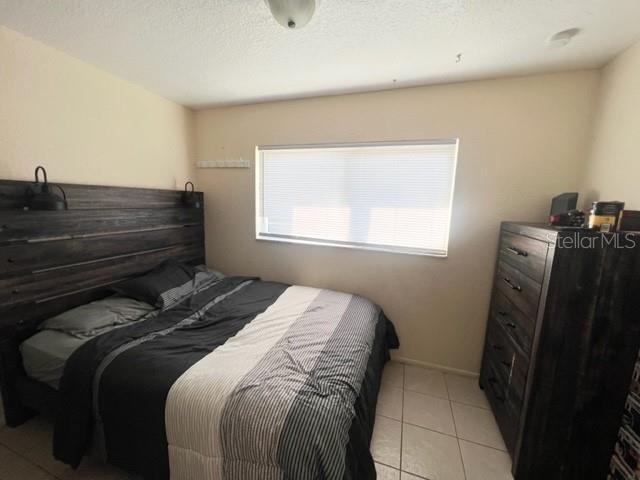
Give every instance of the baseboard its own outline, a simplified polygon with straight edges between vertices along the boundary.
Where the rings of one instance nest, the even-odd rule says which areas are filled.
[[[392,354],[392,360],[401,363],[408,365],[412,365],[436,370],[441,371],[445,373],[449,373],[476,378],[480,377],[478,373],[460,369],[445,366],[433,363],[420,361],[404,357],[398,356]]]

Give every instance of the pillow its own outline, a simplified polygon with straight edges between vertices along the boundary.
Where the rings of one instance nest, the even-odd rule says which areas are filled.
[[[193,281],[196,274],[195,268],[183,264],[175,260],[167,260],[146,274],[129,280],[126,280],[114,286],[113,290],[125,296],[133,298],[161,308],[167,308],[167,300],[163,298],[163,294],[179,287],[183,287],[187,290],[194,287],[188,285]]]
[[[215,269],[211,268],[206,265],[202,264],[204,265],[199,265],[195,267],[196,271],[199,272],[208,273],[220,279],[222,279],[226,277],[223,273]]]
[[[83,338],[93,336],[98,331],[105,328],[128,323],[138,320],[155,309],[152,306],[134,299],[116,296],[115,296],[85,304],[62,313],[45,321],[38,328],[42,330],[54,330],[64,332],[74,336]]]

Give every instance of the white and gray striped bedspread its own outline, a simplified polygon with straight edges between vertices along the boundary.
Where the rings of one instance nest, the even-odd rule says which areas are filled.
[[[358,394],[372,346],[378,309],[370,302],[358,296],[292,285],[271,306],[243,328],[239,333],[191,367],[172,386],[166,404],[166,427],[172,479],[187,480],[221,478],[248,479],[281,479],[283,468],[292,478],[317,478],[317,468],[320,463],[326,478],[341,478],[345,463],[344,452],[354,411],[354,401]]]

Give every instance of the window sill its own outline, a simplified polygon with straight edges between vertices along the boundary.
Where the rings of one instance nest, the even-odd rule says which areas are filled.
[[[357,250],[363,250],[408,255],[441,258],[447,258],[449,254],[436,251],[430,251],[400,247],[384,246],[380,246],[363,244],[345,243],[317,240],[303,238],[281,237],[269,235],[257,234],[255,240],[282,243],[286,243],[316,246],[333,247]]]

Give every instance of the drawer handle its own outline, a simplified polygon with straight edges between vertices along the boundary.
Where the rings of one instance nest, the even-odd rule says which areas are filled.
[[[507,247],[506,250],[515,255],[520,256],[526,257],[528,256],[528,252],[519,249],[515,247]]]
[[[504,276],[503,280],[510,288],[521,293],[522,289],[519,285],[514,284],[509,278],[505,277]]]
[[[504,325],[511,328],[516,328],[516,324],[513,322],[508,320],[504,322]],[[507,312],[501,311],[497,311],[498,315],[502,317],[507,318],[509,317],[509,314]]]
[[[496,399],[501,402],[505,402],[505,398],[499,395],[494,391],[496,390],[492,390]],[[490,384],[494,385],[498,382],[496,378],[494,377],[490,377],[489,380]]]

